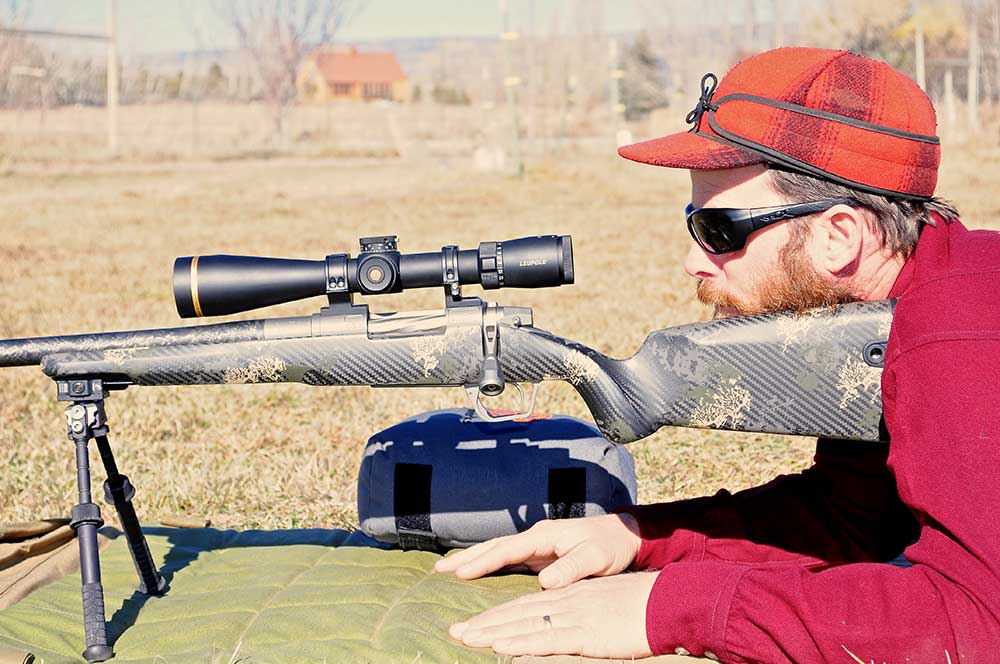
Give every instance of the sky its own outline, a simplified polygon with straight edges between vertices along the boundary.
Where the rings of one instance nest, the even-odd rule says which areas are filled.
[[[420,37],[496,35],[500,28],[498,0],[369,0],[364,8],[338,36],[341,43],[395,37]],[[194,50],[199,49],[197,35],[206,49],[225,49],[233,46],[232,38],[212,8],[210,0],[118,0],[119,45],[123,55]],[[24,27],[95,33],[103,33],[105,28],[107,0],[28,0],[30,11]],[[573,0],[508,0],[513,29],[529,30],[533,14],[535,29],[540,33],[548,32],[557,16],[567,25]],[[624,0],[603,0],[605,24],[610,31],[635,31],[641,27],[635,2]]]

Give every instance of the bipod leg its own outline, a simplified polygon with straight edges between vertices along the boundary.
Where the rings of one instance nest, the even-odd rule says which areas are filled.
[[[68,437],[75,442],[78,485],[78,504],[72,508],[70,526],[76,531],[79,544],[82,584],[83,611],[86,649],[83,653],[88,662],[101,662],[113,657],[113,651],[107,641],[103,586],[102,588],[97,537],[97,530],[103,523],[98,506],[91,499],[90,472],[88,454],[88,443],[93,434],[92,425],[97,422],[98,402],[76,403],[66,407]]]
[[[118,471],[107,436],[107,425],[104,426],[105,434],[94,436],[109,479],[104,484],[105,498],[106,502],[113,503],[119,516],[140,582],[138,589],[143,594],[158,596],[164,594],[166,587],[166,581],[159,573],[154,563],[132,503],[135,490],[128,477]]]

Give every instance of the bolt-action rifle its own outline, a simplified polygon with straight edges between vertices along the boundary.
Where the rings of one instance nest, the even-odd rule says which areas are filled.
[[[881,428],[880,376],[893,309],[892,301],[852,304],[801,314],[784,313],[728,318],[654,331],[631,358],[619,360],[535,327],[531,308],[502,306],[462,295],[461,285],[477,284],[486,289],[548,287],[574,283],[571,237],[545,236],[482,244],[472,251],[446,246],[440,252],[400,254],[395,236],[362,238],[359,255],[333,254],[320,261],[218,255],[178,258],[174,266],[174,295],[179,315],[185,318],[231,314],[314,296],[327,296],[329,304],[313,315],[174,328],[0,341],[0,366],[39,365],[56,383],[58,400],[66,402],[67,435],[75,442],[80,498],[71,515],[80,543],[87,659],[93,663],[113,656],[107,637],[95,531],[103,524],[98,506],[91,501],[87,448],[94,438],[108,475],[104,494],[117,508],[141,581],[140,592],[162,595],[166,586],[152,561],[132,505],[133,485],[117,469],[110,446],[104,402],[110,392],[141,386],[299,382],[311,385],[366,385],[376,387],[457,386],[466,388],[473,408],[486,420],[512,419],[530,414],[537,386],[544,380],[566,380],[581,394],[603,435],[620,444],[639,440],[668,425],[877,441],[887,439]],[[392,293],[415,287],[444,287],[445,307],[437,311],[373,313],[352,296]],[[515,414],[494,415],[483,400],[501,394],[512,383],[521,397]]]

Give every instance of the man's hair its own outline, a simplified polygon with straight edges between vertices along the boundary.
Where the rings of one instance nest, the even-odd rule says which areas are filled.
[[[893,254],[907,258],[913,253],[924,225],[936,226],[932,213],[937,213],[947,224],[958,219],[960,214],[951,202],[935,197],[927,201],[919,201],[870,193],[768,164],[772,187],[791,202],[803,202],[844,197],[856,199],[873,214],[876,232]],[[790,220],[793,240],[804,241],[808,228],[808,217]]]

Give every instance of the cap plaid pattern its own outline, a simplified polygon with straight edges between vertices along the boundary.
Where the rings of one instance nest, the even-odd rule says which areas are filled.
[[[875,193],[917,199],[930,199],[936,186],[940,152],[934,109],[926,95],[912,80],[886,64],[847,51],[799,47],[787,47],[764,52],[740,62],[729,71],[716,88],[714,75],[704,77],[701,100],[688,117],[693,129],[620,148],[618,153],[627,159],[661,166],[694,169],[723,169],[768,162]]]

